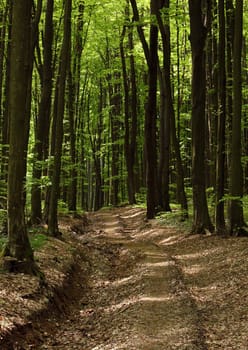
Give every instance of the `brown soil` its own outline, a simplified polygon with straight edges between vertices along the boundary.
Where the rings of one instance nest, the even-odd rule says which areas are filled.
[[[211,350],[248,349],[248,311],[247,307],[248,295],[247,289],[248,251],[246,238],[233,238],[225,239],[215,236],[189,235],[178,227],[165,226],[158,220],[146,221],[144,209],[126,207],[101,211],[89,214],[89,223],[82,217],[75,218],[65,217],[60,220],[64,241],[52,240],[35,255],[46,278],[46,284],[41,285],[36,277],[31,278],[24,275],[0,275],[0,349],[30,349],[131,350]]]

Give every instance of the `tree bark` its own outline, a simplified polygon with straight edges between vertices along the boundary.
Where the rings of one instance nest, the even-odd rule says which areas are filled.
[[[150,45],[149,49],[148,80],[148,97],[145,114],[145,148],[146,164],[147,173],[146,171],[147,183],[147,214],[146,212],[147,219],[151,219],[155,217],[157,204],[158,204],[157,175],[157,155],[156,132],[156,118],[157,110],[156,106],[157,100],[156,93],[157,95],[157,88],[158,58],[157,54],[158,44],[158,28],[156,24],[151,23],[150,28],[150,35],[149,39]],[[156,0],[151,0],[151,15],[156,15],[158,5]]]
[[[71,20],[72,0],[65,0],[64,25],[64,31],[63,40],[60,57],[60,64],[58,86],[58,94],[57,107],[55,135],[56,136],[55,141],[54,164],[52,178],[52,183],[50,199],[49,203],[48,224],[48,234],[52,236],[56,236],[60,235],[58,227],[58,203],[60,188],[61,154],[62,156],[63,130],[63,123],[65,103],[65,91],[66,79],[68,70],[69,56],[70,45],[71,31]]]
[[[30,62],[31,52],[31,20],[32,0],[20,0],[13,3],[13,10],[11,40],[11,49],[10,60],[11,64],[9,88],[9,106],[10,130],[9,137],[10,145],[9,154],[8,177],[8,241],[5,250],[4,255],[9,256],[20,262],[21,271],[32,273],[34,272],[34,263],[33,254],[28,237],[25,220],[24,205],[25,207],[24,188],[24,184],[26,172],[27,148],[27,133],[29,121],[28,117],[30,113],[27,109],[29,98],[28,94],[30,93],[29,86],[32,62]]]
[[[242,43],[243,21],[243,0],[236,0],[235,17],[233,63],[233,97],[234,99],[233,103],[234,111],[233,109],[232,132],[231,157],[231,168],[230,191],[231,196],[230,211],[230,232],[234,235],[246,235],[248,234],[244,227],[245,227],[243,212],[242,198],[243,194],[243,173],[241,161],[241,130],[242,108],[242,84],[241,63]]]
[[[42,71],[41,97],[37,119],[34,152],[36,161],[33,167],[33,174],[34,184],[32,185],[31,196],[31,223],[34,224],[40,223],[42,220],[41,193],[40,181],[42,174],[42,166],[41,162],[48,158],[49,133],[52,89],[52,54],[53,32],[53,12],[54,0],[47,0],[44,41],[44,61]]]
[[[226,50],[225,39],[225,4],[224,0],[219,0],[218,4],[219,24],[219,39],[218,62],[218,75],[219,79],[218,84],[218,89],[219,103],[217,135],[217,145],[216,168],[216,207],[215,216],[216,232],[220,234],[225,233],[224,201],[223,201],[225,182],[225,132],[226,110],[226,73],[225,54]]]
[[[8,15],[7,19],[8,25],[8,33],[7,35],[8,39],[5,56],[6,57],[5,66],[5,77],[4,98],[5,102],[3,103],[2,136],[2,143],[4,146],[2,150],[1,174],[1,179],[7,183],[8,169],[8,156],[9,148],[8,150],[9,140],[9,93],[10,71],[10,63],[11,31],[12,15],[13,5],[13,1],[8,0],[6,6],[8,9]]]
[[[122,66],[123,83],[124,95],[124,116],[125,131],[124,144],[125,156],[127,172],[127,184],[129,205],[136,203],[135,194],[135,184],[134,169],[136,149],[137,127],[137,98],[136,77],[134,59],[133,52],[132,54],[133,46],[133,39],[132,28],[128,26],[128,47],[130,51],[129,55],[130,67],[130,78],[131,86],[130,88],[128,82],[129,80],[125,55],[124,43],[124,39],[126,32],[126,25],[124,25],[120,40],[120,50]],[[127,5],[126,14],[126,21],[129,21],[128,3]],[[131,95],[128,93],[131,87]]]
[[[172,112],[174,109],[172,99],[170,71],[170,36],[169,17],[166,18],[166,24],[163,23],[160,12],[160,6],[156,8],[156,15],[162,40],[163,50],[163,67],[159,73],[160,89],[160,149],[159,172],[158,181],[160,190],[159,193],[159,203],[163,211],[171,211],[169,193],[169,179],[170,171],[169,173],[170,159],[170,131]],[[164,8],[166,13],[168,13],[169,7],[169,0],[164,1],[160,1],[160,3]]]
[[[213,231],[213,226],[211,222],[208,210],[206,195],[205,172],[205,129],[206,125],[205,120],[205,107],[206,85],[205,54],[205,46],[207,30],[204,24],[204,20],[202,10],[202,1],[196,0],[189,0],[190,26],[190,38],[192,53],[192,127],[192,175],[193,197],[193,208],[194,214],[192,231],[196,233],[204,233],[207,231]]]

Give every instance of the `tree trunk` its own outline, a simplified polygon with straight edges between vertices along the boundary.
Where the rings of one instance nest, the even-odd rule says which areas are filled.
[[[2,143],[4,146],[2,150],[1,174],[1,179],[7,183],[8,169],[8,156],[9,148],[8,150],[9,140],[9,93],[10,71],[10,63],[11,31],[12,15],[13,5],[13,1],[8,0],[6,6],[8,9],[8,15],[7,19],[8,25],[8,33],[7,35],[8,39],[6,51],[5,57],[6,56],[5,76],[5,80],[4,97],[5,101],[3,104],[2,137]]]
[[[69,57],[70,44],[71,32],[71,16],[72,0],[65,0],[64,25],[64,33],[62,46],[61,50],[60,61],[59,77],[58,84],[58,93],[56,123],[55,136],[56,134],[55,142],[54,165],[53,169],[52,182],[51,192],[49,204],[48,223],[48,234],[52,236],[58,236],[59,234],[57,212],[60,184],[61,158],[62,153],[63,133],[63,123],[65,103],[65,89],[67,73],[68,69]]]
[[[170,205],[169,190],[169,179],[170,171],[169,173],[170,159],[170,134],[171,118],[172,110],[174,109],[173,105],[171,88],[170,69],[170,36],[169,15],[166,19],[164,24],[161,17],[160,11],[160,7],[156,7],[156,15],[159,29],[161,34],[163,49],[163,67],[159,75],[160,79],[160,127],[160,150],[159,173],[159,178],[158,180],[160,189],[159,194],[160,200],[159,200],[162,210],[167,211],[171,211]],[[160,2],[164,9],[167,14],[169,10],[169,0],[164,1]]]
[[[208,210],[206,195],[205,174],[205,129],[206,125],[205,120],[205,107],[206,85],[205,52],[205,46],[207,30],[204,24],[204,20],[202,10],[202,1],[196,0],[189,0],[190,26],[190,38],[192,53],[192,127],[192,175],[193,197],[193,206],[194,214],[192,231],[198,233],[204,233],[207,231],[213,231],[213,226],[211,222]]]
[[[134,51],[133,34],[133,27],[129,28],[128,39],[130,53],[129,57],[130,63],[130,72],[131,94],[131,116],[130,145],[129,150],[130,148],[130,154],[129,158],[130,166],[130,173],[129,177],[130,185],[130,196],[131,204],[136,204],[135,191],[136,193],[135,184],[135,173],[134,168],[136,159],[137,145],[137,120],[138,116],[137,105],[138,105],[137,98],[137,88],[135,64],[135,60],[133,52]]]
[[[235,17],[234,45],[233,58],[233,95],[234,101],[233,103],[234,111],[232,123],[232,133],[231,156],[231,169],[230,192],[231,196],[230,211],[230,232],[234,235],[247,235],[245,228],[244,230],[245,224],[243,214],[242,195],[243,197],[243,177],[241,159],[241,128],[242,106],[242,85],[241,64],[242,42],[243,20],[243,0],[236,0]]]
[[[42,220],[41,193],[40,182],[42,174],[42,166],[41,162],[48,158],[49,133],[51,104],[52,86],[52,54],[53,32],[53,12],[54,0],[47,0],[45,27],[44,42],[44,61],[42,71],[41,97],[37,119],[34,153],[36,161],[33,167],[33,176],[34,184],[32,185],[31,198],[31,220],[32,224],[40,223]]]
[[[121,105],[120,84],[115,82],[114,81],[114,85],[110,87],[110,103],[111,107],[110,118],[111,140],[112,146],[111,154],[112,152],[111,175],[112,188],[111,191],[111,202],[114,206],[118,205],[119,201],[119,161],[119,152],[120,148],[118,143],[120,135],[119,136],[120,124],[119,118],[121,111]],[[116,73],[115,78],[117,82],[119,79],[119,73]]]
[[[232,143],[231,139],[232,129],[233,107],[233,54],[234,32],[234,13],[233,0],[226,0],[226,20],[227,24],[226,29],[226,49],[227,53],[226,62],[226,73],[227,77],[226,86],[226,96],[227,102],[226,106],[227,140],[227,146],[228,144],[227,153],[227,169],[230,170],[231,166],[231,143]],[[230,186],[230,177],[229,182],[229,188]]]
[[[6,34],[8,22],[9,1],[8,0],[6,5],[0,9],[0,21],[1,25],[0,32],[0,80],[0,118],[1,126],[0,124],[1,130],[1,140],[2,140],[1,144],[4,145],[3,141],[4,137],[3,132],[3,117],[2,119],[3,113],[3,92],[4,80],[4,76],[3,71],[4,73],[4,67],[6,51]],[[5,160],[1,159],[1,163],[5,162],[3,161]],[[2,155],[1,153],[1,157],[2,159]],[[2,149],[1,152],[2,154]]]
[[[219,79],[218,84],[218,89],[219,103],[217,137],[217,146],[216,169],[216,210],[215,214],[216,230],[217,233],[225,233],[224,201],[223,201],[225,181],[225,132],[226,110],[226,84],[225,45],[225,11],[224,0],[219,0],[218,6],[219,22],[219,34],[218,69],[219,70],[218,75]]]
[[[9,93],[9,106],[10,128],[9,138],[10,144],[8,174],[8,241],[5,250],[4,255],[9,256],[20,262],[19,266],[16,265],[11,267],[20,271],[34,273],[34,263],[33,254],[28,237],[25,220],[24,205],[25,201],[24,196],[24,184],[26,172],[27,148],[27,132],[29,125],[28,117],[30,113],[27,109],[29,99],[28,92],[30,94],[29,85],[31,70],[30,68],[32,64],[30,61],[31,53],[31,20],[32,0],[21,0],[13,2],[12,32],[11,35],[11,54],[10,59],[11,63]]]
[[[126,163],[127,173],[127,184],[129,205],[136,203],[135,194],[135,186],[134,169],[136,148],[137,126],[137,101],[136,80],[134,60],[134,57],[132,53],[133,45],[132,28],[127,28],[129,29],[128,36],[128,44],[130,52],[129,55],[130,67],[131,93],[131,97],[129,94],[128,75],[125,55],[124,44],[124,39],[126,31],[126,25],[124,25],[122,33],[120,40],[120,50],[122,65],[123,82],[124,94],[124,112],[125,116],[124,120],[125,126],[125,139],[124,146]],[[126,10],[127,11],[126,20],[129,20],[128,6]]]
[[[68,95],[68,105],[70,136],[70,154],[71,162],[70,177],[70,181],[68,197],[68,210],[76,212],[77,208],[77,180],[76,157],[76,146],[75,123],[75,91],[72,74],[71,69],[69,71],[68,82],[68,86],[69,90]]]
[[[157,73],[158,59],[157,55],[158,43],[158,28],[156,24],[151,23],[150,28],[150,36],[149,40],[150,42],[148,72],[148,97],[145,114],[145,152],[147,167],[146,166],[147,172],[146,171],[147,181],[147,214],[146,212],[147,219],[151,219],[155,217],[157,204],[158,204],[157,177],[157,156],[156,133],[156,115],[157,111],[156,106],[157,100],[156,96],[157,92]],[[156,15],[157,9],[157,0],[151,0],[151,15]]]
[[[70,68],[69,77],[69,96],[68,96],[70,132],[70,149],[71,163],[70,178],[68,208],[72,211],[77,211],[77,196],[78,180],[77,159],[78,157],[76,145],[77,141],[76,137],[77,131],[77,118],[79,118],[80,88],[80,80],[81,60],[83,48],[83,42],[82,38],[84,19],[83,21],[84,9],[84,3],[79,1],[78,8],[78,16],[76,26],[75,39],[73,49],[70,60],[71,62],[72,68]]]

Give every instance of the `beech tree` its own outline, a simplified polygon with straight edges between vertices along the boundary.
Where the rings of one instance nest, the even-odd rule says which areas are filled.
[[[192,51],[192,176],[193,198],[193,209],[194,213],[193,220],[193,226],[192,231],[199,233],[203,233],[207,230],[211,232],[213,231],[213,226],[210,219],[206,197],[205,168],[206,170],[205,161],[205,113],[206,83],[205,49],[207,30],[204,15],[202,11],[203,5],[203,1],[195,0],[189,0],[190,28],[190,39]]]
[[[226,55],[225,34],[225,5],[224,0],[219,0],[218,4],[219,24],[219,39],[218,62],[218,96],[219,104],[217,130],[217,144],[216,167],[216,212],[215,216],[216,229],[217,233],[225,233],[226,229],[224,211],[224,201],[225,173],[225,149],[226,151],[225,142],[225,134],[226,112],[226,68],[225,59]]]
[[[136,203],[135,194],[135,185],[134,168],[136,155],[137,141],[137,86],[136,81],[135,60],[133,52],[134,48],[133,37],[133,28],[130,21],[129,16],[129,0],[127,0],[127,4],[125,10],[126,18],[125,16],[125,21],[120,39],[120,50],[122,66],[123,83],[124,97],[124,112],[125,134],[125,140],[124,147],[127,171],[128,176],[127,181],[128,199],[130,204]],[[130,78],[128,72],[125,52],[124,41],[125,35],[128,30],[128,43],[127,47],[130,52],[128,53],[129,57],[130,69]]]
[[[71,14],[72,0],[65,0],[64,17],[64,31],[63,40],[60,57],[59,67],[58,92],[58,96],[56,102],[56,115],[53,117],[56,118],[55,136],[54,155],[54,164],[53,168],[52,181],[51,194],[49,200],[48,227],[48,231],[49,235],[54,236],[59,236],[58,219],[57,215],[59,194],[60,194],[60,183],[61,161],[62,150],[63,136],[63,124],[65,105],[65,93],[66,79],[68,71],[69,63],[69,55],[71,35]]]
[[[33,167],[33,181],[31,195],[31,220],[32,224],[36,224],[42,222],[41,190],[40,184],[42,173],[42,161],[44,161],[48,158],[49,140],[50,115],[51,107],[52,83],[52,55],[53,33],[53,14],[54,0],[47,0],[44,36],[44,57],[42,67],[40,67],[41,77],[41,96],[38,111],[38,115],[36,119],[35,132],[35,142],[34,151],[35,159]]]
[[[145,150],[147,173],[146,172],[147,182],[147,218],[150,219],[154,218],[158,201],[157,174],[157,161],[156,138],[156,121],[157,105],[156,107],[157,99],[157,84],[158,62],[157,49],[158,51],[158,28],[156,24],[152,20],[150,25],[149,42],[148,74],[148,95],[145,113]],[[150,7],[151,5],[151,16],[155,16],[157,11],[158,4],[156,0],[151,0]]]
[[[231,156],[231,175],[230,192],[231,196],[230,211],[230,232],[234,235],[247,235],[243,213],[242,199],[243,193],[243,173],[241,159],[241,130],[242,108],[242,84],[241,63],[243,23],[243,0],[236,0],[235,13],[234,41],[233,52],[233,108],[232,131]]]
[[[10,62],[11,66],[10,72],[9,91],[9,107],[8,107],[10,123],[9,132],[9,153],[8,176],[8,240],[4,252],[4,257],[9,256],[14,259],[11,265],[9,266],[10,270],[17,270],[32,273],[35,271],[33,254],[28,237],[25,219],[25,203],[24,188],[26,172],[29,120],[30,111],[28,110],[30,97],[29,80],[32,72],[30,68],[32,64],[31,59],[31,24],[32,0],[19,0],[13,2],[13,15],[12,19],[11,44]]]

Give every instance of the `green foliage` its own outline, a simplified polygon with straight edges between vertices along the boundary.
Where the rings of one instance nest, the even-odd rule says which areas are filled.
[[[145,205],[146,201],[146,188],[140,188],[139,192],[136,195],[136,201],[138,205]]]
[[[157,213],[156,218],[162,225],[176,227],[181,230],[190,232],[192,223],[191,218],[187,220],[182,221],[182,213],[178,204],[171,204],[171,207],[172,211],[170,212],[161,212]]]
[[[43,233],[33,233],[29,235],[30,239],[31,246],[34,251],[36,251],[42,248],[47,242],[49,238],[48,237],[48,236]]]
[[[67,203],[65,203],[61,198],[58,202],[58,212],[64,214],[68,213],[68,207]]]
[[[248,195],[246,195],[242,198],[243,206],[245,220],[247,223],[248,219]]]
[[[40,249],[46,244],[49,239],[47,235],[44,233],[44,229],[39,227],[32,227],[29,231],[29,237],[32,249],[35,251],[36,251]],[[7,235],[4,235],[0,234],[0,251],[2,251],[7,242],[8,238]]]
[[[1,252],[3,248],[7,241],[7,236],[1,235],[0,236],[0,250]]]

